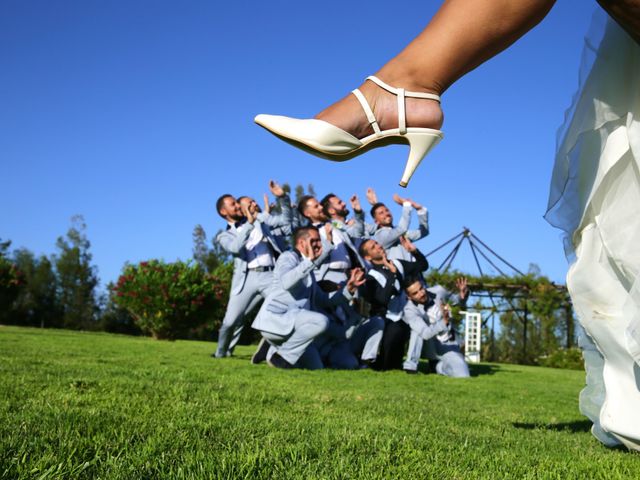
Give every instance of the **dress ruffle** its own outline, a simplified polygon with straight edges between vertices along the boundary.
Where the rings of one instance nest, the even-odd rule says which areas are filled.
[[[557,149],[546,220],[564,232],[564,248],[570,264],[567,282],[577,316],[587,335],[579,341],[584,351],[587,385],[580,395],[581,411],[594,422],[593,434],[606,445],[613,445],[619,441],[631,448],[640,450],[640,407],[640,378],[640,283],[637,276],[640,271],[640,46],[612,20],[599,10],[594,16],[591,29],[585,40],[578,91],[565,115],[565,121],[558,133]]]

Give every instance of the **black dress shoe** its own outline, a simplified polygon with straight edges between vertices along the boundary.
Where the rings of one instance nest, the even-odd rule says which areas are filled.
[[[403,371],[408,374],[416,374],[419,372],[416,370],[404,369]]]
[[[375,359],[373,360],[370,359],[366,360],[362,360],[362,358],[359,362],[359,369],[371,369],[373,368],[375,363]]]
[[[268,364],[273,367],[278,368],[285,369],[289,369],[293,368],[293,365],[288,362],[283,358],[276,352],[271,357],[268,361]]]
[[[263,362],[267,360],[267,355],[270,345],[264,338],[262,338],[256,350],[251,359],[251,364],[258,364]]]

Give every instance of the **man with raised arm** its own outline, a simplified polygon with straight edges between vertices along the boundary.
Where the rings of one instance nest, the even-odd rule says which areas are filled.
[[[312,342],[328,328],[329,318],[315,309],[328,308],[347,303],[352,297],[358,287],[364,283],[364,273],[359,269],[353,269],[346,283],[332,293],[325,293],[317,284],[314,271],[331,253],[331,225],[325,225],[325,242],[321,238],[318,230],[315,226],[302,227],[296,230],[293,237],[294,249],[282,254],[276,263],[273,278],[273,288],[265,300],[252,326],[261,332],[271,345],[267,359],[270,365],[279,368],[290,368],[297,366],[312,369],[323,368],[322,361]]]
[[[271,220],[262,215],[264,222],[259,219],[260,214],[257,208],[250,199],[242,205],[230,194],[224,194],[217,200],[216,207],[219,215],[227,221],[227,228],[219,233],[214,241],[234,258],[234,268],[228,305],[218,336],[218,345],[214,356],[218,358],[230,356],[240,337],[243,327],[244,315],[250,307],[257,305],[256,297],[265,298],[272,285],[272,274],[276,259],[282,250],[266,222]],[[271,182],[272,191],[285,198],[284,193],[275,183]],[[283,203],[288,203],[288,199],[283,198]]]
[[[422,239],[429,234],[428,217],[428,212],[426,208],[412,200],[394,194],[393,200],[402,206],[402,215],[397,225],[393,226],[393,216],[385,204],[377,201],[377,196],[371,187],[367,191],[367,198],[369,202],[373,202],[370,213],[375,223],[375,227],[369,226],[364,227],[371,238],[375,239],[387,252],[389,258],[393,259],[414,260],[410,253],[403,248],[400,242],[400,237],[404,236],[412,242]],[[409,230],[412,209],[416,210],[419,223],[419,229]]]
[[[461,352],[454,327],[450,320],[450,311],[449,302],[464,304],[469,293],[466,278],[461,277],[456,280],[458,294],[452,294],[439,284],[429,288],[424,287],[424,282],[417,278],[405,282],[405,290],[409,299],[404,309],[404,318],[411,328],[411,335],[407,357],[403,365],[404,370],[410,373],[417,372],[418,364],[425,341],[427,344],[427,356],[431,362],[436,363],[435,369],[438,374],[454,377],[469,377],[468,367]]]
[[[351,208],[353,208],[354,218],[348,221],[347,218],[350,212],[347,208],[346,203],[335,194],[329,193],[320,201],[324,214],[332,224],[334,230],[338,230],[347,234],[357,244],[364,236],[364,213],[361,207],[358,197],[354,194],[350,199]]]
[[[244,196],[237,198],[241,205],[246,205],[251,207],[252,211],[257,213],[257,218],[270,227],[272,235],[276,238],[280,247],[283,251],[291,248],[290,243],[292,233],[295,228],[293,210],[289,196],[279,184],[272,180],[269,183],[269,189],[276,198],[276,203],[271,205],[267,194],[263,195],[264,209],[261,209],[257,203],[252,197]]]

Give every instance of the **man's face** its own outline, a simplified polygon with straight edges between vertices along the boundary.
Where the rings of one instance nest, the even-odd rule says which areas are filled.
[[[312,260],[318,258],[322,252],[322,243],[321,238],[317,230],[310,230],[307,237],[300,239],[296,245],[298,251],[303,254],[307,254],[306,247],[307,244],[311,246],[313,253]]]
[[[242,197],[239,202],[241,206],[247,208],[251,214],[255,215],[255,214],[260,212],[261,211],[255,200],[249,197]]]
[[[420,304],[427,304],[428,295],[426,289],[422,283],[417,281],[406,287],[406,292],[409,299],[415,303]]]
[[[327,219],[324,213],[321,204],[314,198],[310,198],[312,199],[307,200],[306,205],[304,211],[304,215],[311,220],[312,223],[326,222]]]
[[[379,243],[374,240],[367,240],[363,248],[365,252],[364,258],[368,261],[374,264],[378,264],[382,263],[386,258],[386,253],[383,247]]]
[[[313,249],[314,254],[314,258],[319,257],[322,252],[322,244],[320,236],[318,231],[312,230],[309,232],[309,236],[308,240],[310,244]]]
[[[392,214],[386,206],[382,205],[375,210],[374,215],[374,219],[375,223],[379,225],[384,227],[391,226],[393,221]]]
[[[336,196],[334,196],[329,198],[329,211],[333,215],[344,218],[348,216],[350,212],[349,211],[346,206],[346,204],[343,200]]]
[[[224,199],[222,208],[220,210],[220,214],[228,220],[235,222],[241,220],[243,216],[240,205],[235,198],[230,196],[231,197],[225,197]]]

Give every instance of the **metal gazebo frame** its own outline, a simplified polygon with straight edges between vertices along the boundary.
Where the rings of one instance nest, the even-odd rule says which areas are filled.
[[[492,305],[480,309],[492,312],[484,319],[481,326],[485,327],[491,318],[491,348],[494,349],[494,322],[496,313],[513,312],[523,325],[523,357],[526,357],[527,345],[528,308],[529,288],[526,284],[469,283],[469,297],[488,298]],[[485,275],[479,260],[480,256],[500,274],[505,277],[510,276],[505,270],[509,271],[512,276],[526,276],[523,272],[506,260],[473,233],[465,226],[461,232],[424,255],[428,258],[448,245],[453,244],[452,249],[435,270],[444,272],[448,271],[461,248],[466,243],[470,249],[480,276]],[[572,303],[565,286],[552,283],[552,287],[565,294],[563,305],[565,311],[567,331],[565,346],[569,349],[573,344],[574,327]],[[510,307],[505,309],[499,309],[496,303],[496,298],[505,301]],[[511,299],[524,298],[524,307],[520,308],[514,305]],[[501,294],[506,290],[514,293],[507,296]]]

